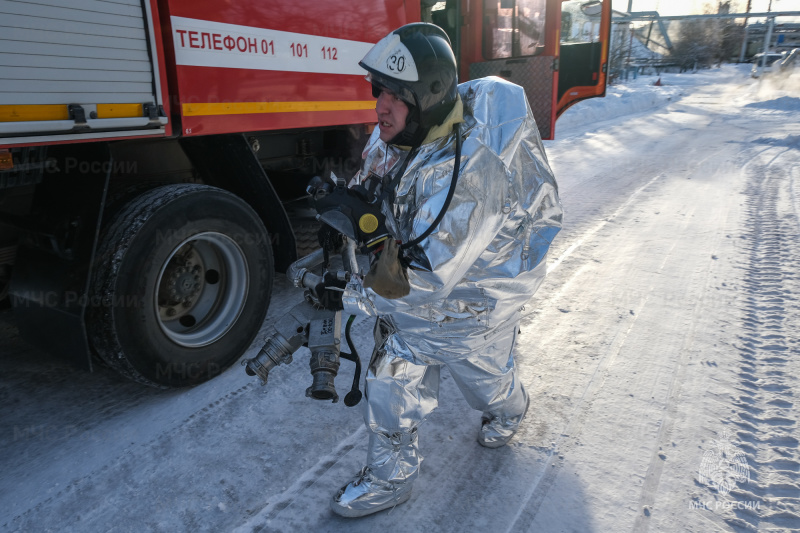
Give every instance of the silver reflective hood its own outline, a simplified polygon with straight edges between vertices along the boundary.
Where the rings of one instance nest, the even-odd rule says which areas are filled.
[[[499,78],[484,78],[459,85],[459,93],[463,103],[461,171],[453,199],[442,221],[430,236],[417,246],[413,254],[430,266],[432,271],[409,269],[410,295],[398,300],[388,300],[363,287],[356,275],[345,293],[345,311],[391,316],[396,328],[410,345],[435,350],[445,344],[468,342],[468,337],[485,335],[508,322],[532,296],[546,275],[545,259],[550,243],[561,228],[562,212],[555,180],[546,158],[536,124],[522,88]],[[454,132],[423,145],[414,154],[397,186],[394,204],[384,206],[388,227],[397,239],[407,243],[426,230],[439,213],[447,195],[452,175],[455,151]],[[409,152],[380,140],[377,128],[364,151],[364,165],[353,181],[358,182],[372,172],[382,175],[398,169]]]

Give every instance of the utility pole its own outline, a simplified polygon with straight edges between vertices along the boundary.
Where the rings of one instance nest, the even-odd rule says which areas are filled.
[[[769,50],[771,42],[774,25],[775,21],[775,17],[768,17],[768,26],[767,31],[764,42],[764,48],[763,55],[759,63],[759,77],[761,74],[761,72],[766,65],[767,57]],[[771,11],[772,0],[770,0],[768,9],[768,13],[772,12]]]
[[[744,35],[740,55],[739,59],[739,63],[743,63],[746,52],[748,40],[748,34],[749,30],[748,23],[748,19],[746,16],[744,23]],[[746,13],[750,13],[751,9],[752,0],[748,0],[747,6]]]
[[[634,29],[631,24],[630,31],[630,38],[628,52],[628,56],[626,64],[625,77],[626,81],[628,78],[631,63],[632,46],[634,35]]]
[[[630,13],[632,12],[632,8],[633,0],[629,0],[628,3],[628,5],[627,12]]]

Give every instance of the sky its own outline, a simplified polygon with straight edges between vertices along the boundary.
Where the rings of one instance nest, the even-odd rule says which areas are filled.
[[[702,13],[705,4],[716,5],[718,0],[632,0],[632,11],[656,11],[665,16],[674,15],[697,14]],[[800,0],[772,0],[772,11],[800,11]],[[769,0],[752,0],[751,12],[766,12],[770,4]],[[613,0],[613,8],[620,11],[627,11],[629,0]],[[747,0],[733,0],[732,7],[739,12],[746,12]]]

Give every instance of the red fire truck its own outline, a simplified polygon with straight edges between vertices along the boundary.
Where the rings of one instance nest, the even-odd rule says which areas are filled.
[[[315,246],[314,221],[303,192],[310,177],[330,171],[343,178],[357,170],[360,150],[375,123],[374,100],[358,62],[376,41],[398,26],[419,20],[440,24],[452,38],[462,80],[491,75],[501,76],[525,87],[543,138],[553,139],[556,117],[575,101],[605,94],[611,2],[544,0],[366,0],[359,2],[304,0],[239,0],[230,3],[207,0],[0,0],[0,301],[12,310],[22,338],[89,368],[100,360],[131,379],[158,386],[180,386],[204,382],[235,362],[250,345],[265,319],[274,275]]]

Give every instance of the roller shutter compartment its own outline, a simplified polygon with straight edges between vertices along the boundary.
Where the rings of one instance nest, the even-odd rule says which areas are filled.
[[[102,137],[111,132],[146,130],[154,134],[163,129],[166,120],[160,108],[150,40],[151,19],[141,0],[28,0],[24,1],[0,0],[0,68],[3,72],[0,82],[0,144],[15,144],[14,139],[47,135]]]

